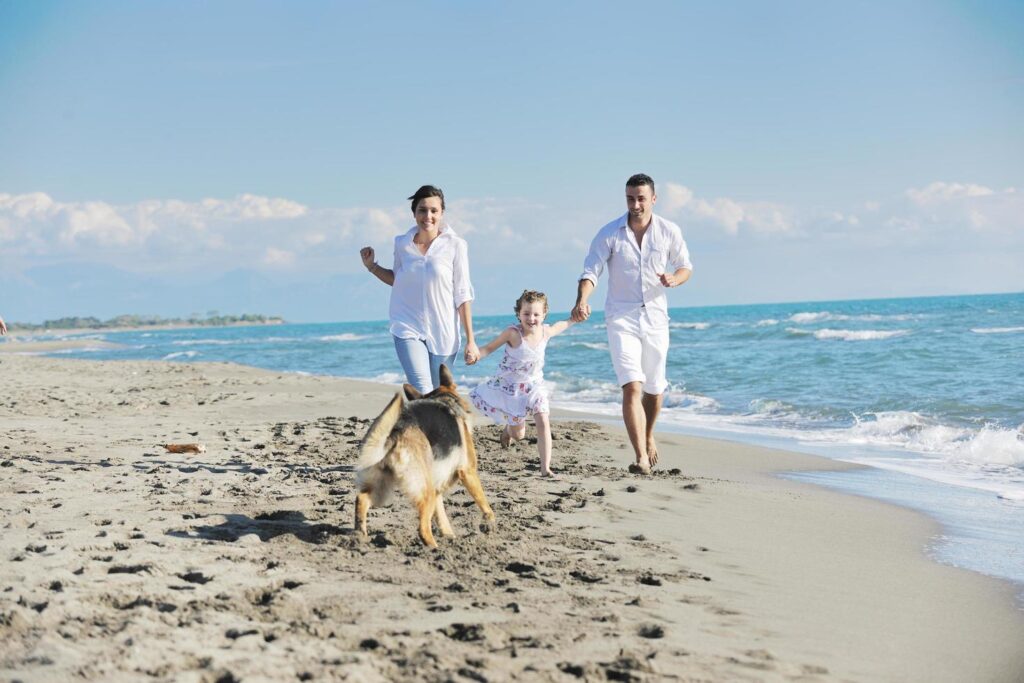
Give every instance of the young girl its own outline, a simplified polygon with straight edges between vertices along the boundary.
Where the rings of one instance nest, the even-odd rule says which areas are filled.
[[[551,450],[551,436],[549,418],[549,400],[542,373],[547,342],[550,338],[563,332],[574,323],[569,319],[551,325],[543,324],[548,311],[547,296],[541,292],[525,290],[515,303],[515,311],[521,325],[508,327],[495,339],[480,349],[480,358],[484,358],[505,344],[505,353],[498,367],[497,375],[471,392],[470,397],[475,407],[487,417],[506,425],[501,437],[501,447],[508,447],[511,442],[525,437],[525,418],[532,413],[537,431],[542,476],[554,477],[550,468]]]

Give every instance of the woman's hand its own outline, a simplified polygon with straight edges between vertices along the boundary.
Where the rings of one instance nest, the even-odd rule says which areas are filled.
[[[375,263],[375,253],[373,247],[365,247],[360,250],[360,255],[363,265],[370,270]]]
[[[474,342],[469,342],[466,346],[464,354],[464,359],[467,365],[473,365],[481,358],[480,352],[477,346]]]

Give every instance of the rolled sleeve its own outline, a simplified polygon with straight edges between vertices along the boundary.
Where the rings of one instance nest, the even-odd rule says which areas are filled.
[[[397,274],[401,268],[401,261],[400,257],[401,251],[401,236],[395,238],[394,242],[393,259],[393,264],[392,268],[393,272]]]
[[[459,239],[455,248],[453,263],[453,298],[456,310],[465,302],[474,300],[475,295],[470,277],[468,253],[468,247],[465,241]]]
[[[671,265],[673,272],[681,268],[685,268],[692,271],[693,267],[690,258],[688,248],[685,241],[682,236],[681,231],[674,230],[671,251]]]
[[[603,231],[593,239],[589,252],[584,261],[584,268],[578,280],[590,280],[596,287],[599,277],[603,272],[610,257],[611,251],[610,241]]]

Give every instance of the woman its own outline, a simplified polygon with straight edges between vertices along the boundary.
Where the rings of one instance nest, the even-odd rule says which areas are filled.
[[[442,363],[451,368],[461,343],[460,324],[466,331],[465,362],[470,365],[480,357],[473,333],[471,303],[474,295],[469,273],[467,245],[443,220],[445,207],[443,192],[434,186],[427,185],[420,188],[410,199],[416,226],[395,238],[393,269],[387,269],[376,263],[373,249],[367,246],[360,251],[363,264],[375,277],[392,287],[389,315],[396,351],[409,383],[424,394],[439,386],[439,368]]]

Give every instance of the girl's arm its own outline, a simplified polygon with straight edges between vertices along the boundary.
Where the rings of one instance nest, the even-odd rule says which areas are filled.
[[[489,355],[503,345],[511,342],[511,328],[506,328],[493,340],[484,346],[480,348],[479,359],[482,359]]]
[[[548,336],[551,337],[556,336],[566,330],[575,323],[571,318],[569,319],[563,320],[548,326]]]

